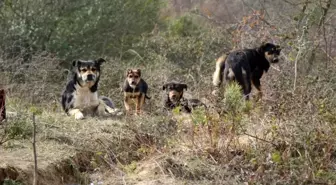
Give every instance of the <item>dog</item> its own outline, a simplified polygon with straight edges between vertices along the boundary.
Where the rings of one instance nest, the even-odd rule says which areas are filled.
[[[233,51],[222,56],[216,61],[216,69],[213,75],[213,84],[215,87],[219,87],[224,79],[224,85],[228,82],[236,81],[242,88],[243,93],[246,100],[248,100],[251,92],[252,87],[251,83],[258,91],[258,95],[261,99],[262,95],[260,80],[264,72],[266,73],[269,68],[271,63],[278,63],[281,50],[280,45],[275,45],[271,43],[263,43],[262,45],[256,48],[250,49],[245,49]]]
[[[180,111],[187,113],[191,113],[194,108],[201,106],[205,106],[205,104],[199,100],[197,99],[185,99],[183,96],[184,90],[187,90],[187,85],[183,83],[171,82],[163,85],[162,90],[166,91],[166,94],[164,100],[164,110],[166,110],[170,111],[176,108],[176,107],[180,107]]]
[[[115,114],[119,114],[112,101],[110,98],[104,96],[100,97],[98,95],[98,85],[101,74],[101,65],[106,62],[104,59],[100,58],[96,60],[90,60],[86,61],[82,60],[74,60],[72,63],[72,70],[71,77],[70,81],[68,81],[64,91],[63,90],[61,101],[62,107],[66,114],[74,116],[76,120],[83,119],[87,115],[96,115]]]
[[[135,103],[136,115],[138,115],[142,112],[143,106],[145,103],[145,99],[149,99],[151,98],[147,96],[148,86],[144,79],[141,78],[141,70],[139,69],[127,69],[126,74],[126,78],[124,82],[123,88],[124,96],[124,105],[127,113],[129,114],[131,110],[131,105],[129,104]]]

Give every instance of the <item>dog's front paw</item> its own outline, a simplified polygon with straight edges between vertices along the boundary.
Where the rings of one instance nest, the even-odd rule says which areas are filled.
[[[121,115],[122,113],[119,109],[115,108],[106,107],[106,109],[105,109],[107,113],[114,115]]]
[[[75,119],[78,120],[84,119],[84,116],[82,112],[77,112],[75,115]]]
[[[119,111],[114,115],[119,116],[123,115],[123,112]]]
[[[256,98],[257,101],[262,101],[263,93],[262,91],[258,91]]]

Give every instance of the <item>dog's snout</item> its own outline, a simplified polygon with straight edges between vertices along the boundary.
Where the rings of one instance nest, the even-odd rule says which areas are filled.
[[[132,80],[131,85],[136,85],[136,83],[137,82],[133,81]]]
[[[170,97],[175,98],[176,98],[176,94],[174,94]]]
[[[278,58],[274,58],[273,61],[275,63],[279,62],[279,59]]]
[[[87,80],[90,81],[94,80],[94,75],[90,74],[87,76]]]

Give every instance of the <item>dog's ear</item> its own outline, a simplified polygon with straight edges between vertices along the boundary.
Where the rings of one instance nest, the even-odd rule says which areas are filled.
[[[98,58],[95,62],[99,65],[100,65],[106,62],[106,60],[102,58]]]
[[[133,72],[132,71],[132,69],[127,69],[125,74],[126,76],[127,77],[129,73]]]
[[[72,62],[72,66],[75,67],[79,66],[81,62],[78,60],[73,60]]]
[[[263,42],[261,46],[263,49],[267,49],[265,48],[272,46],[270,45],[274,45],[273,44],[265,42]]]
[[[180,85],[184,88],[183,89],[187,90],[187,85],[186,84],[182,84]]]
[[[269,48],[273,48],[271,47],[275,45],[272,44],[267,42],[263,42],[261,46],[260,47],[260,51],[263,53],[269,50]]]
[[[166,90],[166,89],[168,85],[169,84],[165,84],[162,86],[162,90]]]
[[[138,69],[136,70],[140,77],[141,75],[141,69]]]

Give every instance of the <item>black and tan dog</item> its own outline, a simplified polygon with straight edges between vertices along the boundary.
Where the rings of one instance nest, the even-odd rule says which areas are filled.
[[[113,103],[110,98],[98,96],[98,85],[101,73],[100,65],[106,61],[100,58],[96,60],[90,60],[86,61],[82,60],[76,60],[72,62],[72,75],[70,80],[67,84],[65,90],[63,91],[61,103],[64,110],[67,114],[75,117],[75,119],[83,119],[85,115],[100,115],[108,113],[113,114],[119,114],[118,110],[115,108]]]
[[[147,95],[148,88],[148,84],[141,77],[141,70],[139,69],[128,69],[126,72],[126,78],[124,82],[123,88],[124,96],[124,103],[126,111],[129,114],[131,110],[131,105],[129,104],[135,103],[136,114],[138,115],[142,112],[143,106],[145,103],[145,99],[150,99]]]
[[[163,90],[165,90],[166,94],[164,98],[164,109],[169,111],[172,110],[177,107],[180,107],[182,112],[190,113],[195,108],[200,106],[204,106],[206,105],[199,100],[197,99],[185,99],[183,96],[184,90],[187,90],[187,85],[182,83],[172,82],[163,85]]]
[[[259,97],[263,96],[262,95],[260,80],[264,72],[267,72],[270,66],[270,63],[276,63],[279,61],[279,57],[281,49],[279,45],[275,45],[271,43],[264,43],[260,47],[252,49],[245,49],[233,51],[226,55],[222,56],[217,60],[216,65],[216,69],[213,76],[213,85],[219,88],[224,78],[224,85],[227,81],[231,81],[235,80],[242,88],[245,98],[248,99],[252,88],[251,83],[255,86],[258,91]]]

